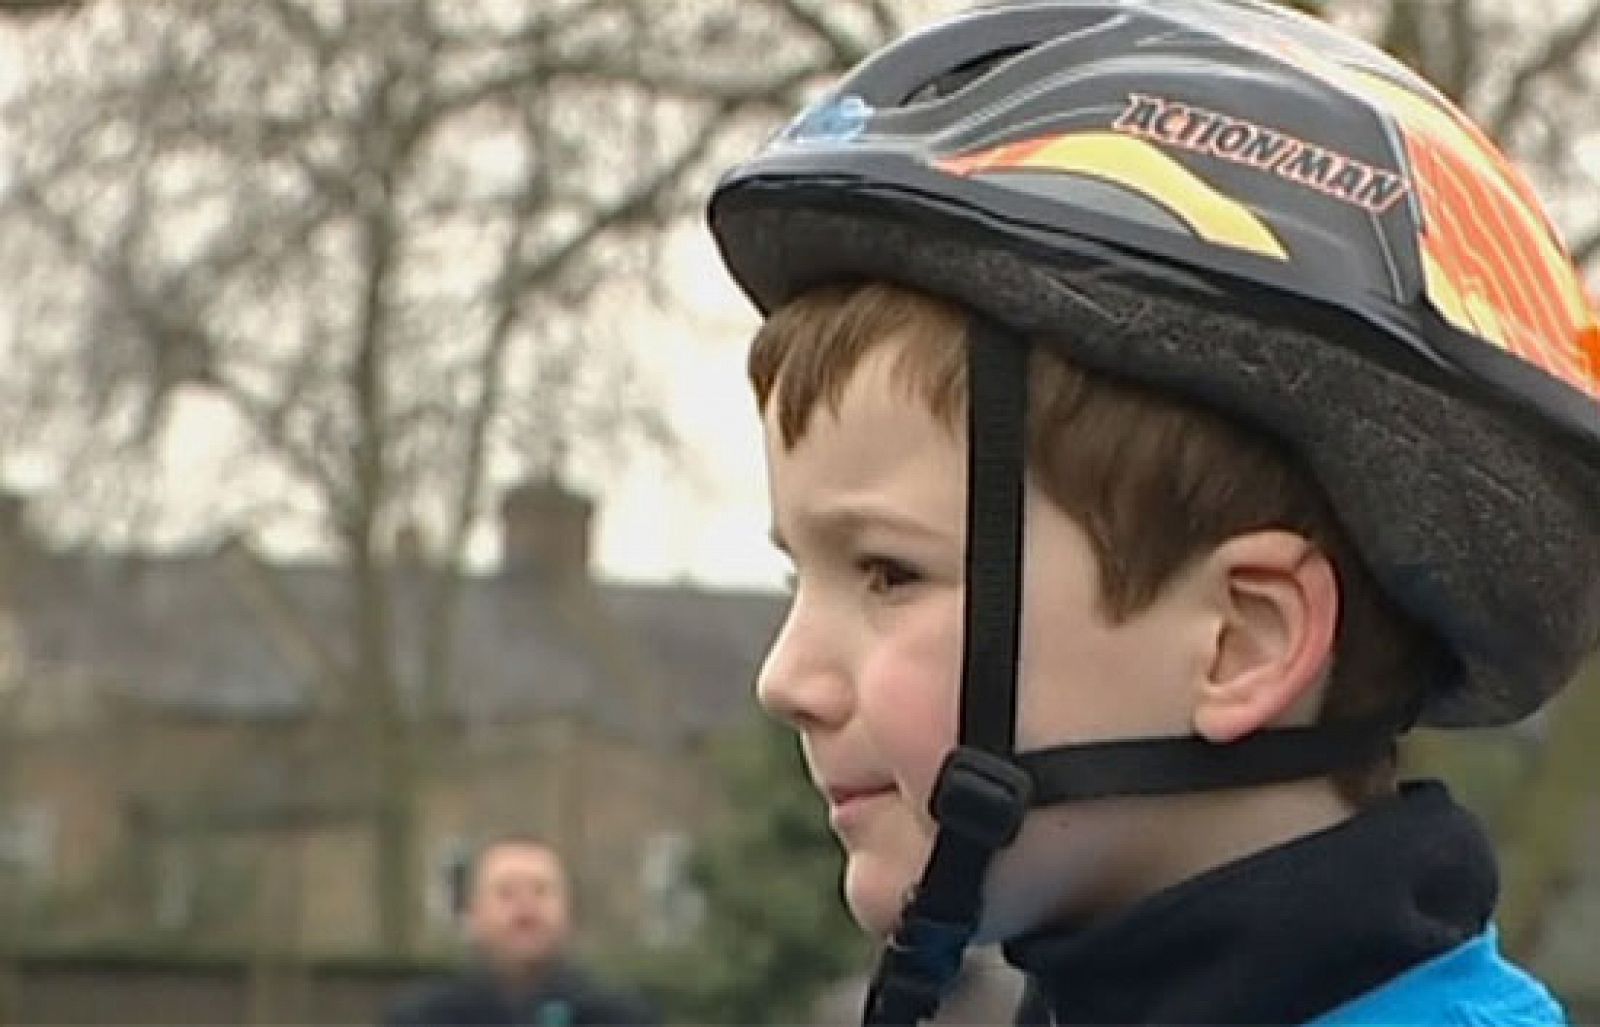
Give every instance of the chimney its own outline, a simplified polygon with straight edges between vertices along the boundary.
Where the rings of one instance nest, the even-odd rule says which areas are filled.
[[[551,479],[540,479],[511,487],[501,500],[502,544],[502,566],[509,573],[535,573],[552,579],[567,580],[582,578],[588,575],[594,502]]]
[[[7,544],[25,542],[28,530],[25,518],[29,500],[23,495],[0,485],[0,540]]]
[[[418,523],[409,520],[399,525],[395,533],[393,547],[393,563],[397,568],[407,571],[416,571],[426,568],[431,560],[429,541],[424,530]]]
[[[17,595],[26,591],[28,587],[24,580],[34,557],[39,554],[27,517],[29,501],[25,495],[0,485],[0,610],[10,610]]]

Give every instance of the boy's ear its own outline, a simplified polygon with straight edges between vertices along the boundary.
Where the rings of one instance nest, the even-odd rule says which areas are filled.
[[[1330,666],[1338,616],[1338,584],[1330,559],[1316,544],[1289,531],[1257,531],[1230,539],[1207,556],[1204,572],[1219,615],[1207,672],[1200,686],[1193,714],[1195,731],[1213,743],[1226,744],[1279,721],[1291,712],[1310,705]]]

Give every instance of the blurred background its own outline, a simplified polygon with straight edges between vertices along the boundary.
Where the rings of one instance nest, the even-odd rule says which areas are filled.
[[[742,374],[743,344],[755,322],[714,261],[699,212],[716,171],[755,147],[816,89],[889,37],[961,4],[911,0],[0,0],[0,826],[0,1023],[368,1023],[401,985],[449,964],[460,951],[448,899],[449,879],[475,838],[512,830],[549,838],[573,866],[584,952],[606,973],[649,991],[674,1022],[850,1022],[867,954],[836,901],[838,858],[789,738],[755,716],[751,676],[782,612],[781,565],[767,545],[757,426]],[[1525,165],[1597,285],[1600,281],[1600,0],[1330,0],[1296,5],[1380,42],[1458,98]],[[1504,939],[1551,982],[1581,1020],[1600,1014],[1600,681],[1586,680],[1538,719],[1501,731],[1414,738],[1406,757],[1419,772],[1446,773],[1491,826],[1504,863]],[[1015,984],[982,953],[950,1018],[1003,1019]]]

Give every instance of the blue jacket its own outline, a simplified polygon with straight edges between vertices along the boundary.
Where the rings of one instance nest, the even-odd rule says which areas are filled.
[[[1334,1027],[1358,1025],[1553,1025],[1565,1023],[1561,1009],[1542,986],[1500,956],[1491,921],[1498,887],[1492,849],[1478,822],[1435,783],[1406,783],[1397,795],[1371,804],[1343,823],[1204,872],[1087,926],[1048,929],[1006,943],[1006,955],[1031,978],[1030,1016],[1045,1012],[1057,1026],[1114,1024],[1315,1024]]]
[[[1538,1027],[1567,1024],[1562,1008],[1541,983],[1505,959],[1498,949],[1496,931],[1491,928],[1440,956],[1419,965],[1311,1022],[1318,1027],[1461,1025],[1465,1027]]]

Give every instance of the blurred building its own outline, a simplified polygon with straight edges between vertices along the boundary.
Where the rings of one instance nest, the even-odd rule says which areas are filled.
[[[35,942],[166,936],[208,946],[269,945],[312,953],[368,950],[377,939],[372,811],[380,789],[364,739],[361,703],[327,680],[325,655],[346,655],[356,634],[346,575],[329,565],[273,567],[269,576],[238,552],[133,559],[33,546],[17,501],[0,510],[0,882],[10,908],[0,918]],[[711,734],[754,714],[750,682],[783,609],[779,596],[598,582],[588,574],[591,504],[552,485],[515,489],[503,503],[505,562],[501,572],[464,581],[444,716],[431,731],[423,772],[418,873],[431,941],[442,946],[453,938],[446,891],[449,867],[482,835],[517,829],[546,836],[570,856],[590,942],[671,934],[694,909],[683,902],[681,870],[689,839],[718,801],[704,749]],[[402,700],[421,710],[428,568],[414,535],[396,546],[394,606]],[[318,628],[309,636],[284,618],[291,607]]]
[[[326,654],[347,658],[357,631],[345,572],[322,564],[261,569],[239,551],[141,558],[51,549],[32,540],[20,501],[0,494],[0,942],[54,945],[118,939],[168,939],[208,950],[272,949],[313,955],[370,952],[378,942],[373,812],[382,789],[364,741],[362,706],[326,675]],[[717,731],[753,715],[753,674],[783,612],[781,596],[596,581],[589,573],[590,503],[555,486],[534,483],[507,494],[501,509],[505,554],[499,573],[465,579],[444,712],[431,736],[421,790],[417,877],[429,943],[442,950],[456,939],[447,904],[450,871],[476,838],[510,830],[544,835],[570,856],[587,941],[600,946],[677,934],[696,911],[682,877],[694,833],[717,811],[719,788],[705,750]],[[1600,796],[1589,789],[1573,877],[1548,916],[1534,962],[1578,1009],[1600,1008],[1592,949],[1600,913]],[[403,702],[422,710],[429,564],[421,538],[402,531],[390,564]],[[1014,1003],[1017,981],[1003,968],[980,962],[943,1022],[981,1022]],[[860,982],[845,982],[823,1006],[818,1022],[847,1022],[858,1008]],[[284,616],[290,607],[318,628],[310,637]]]

